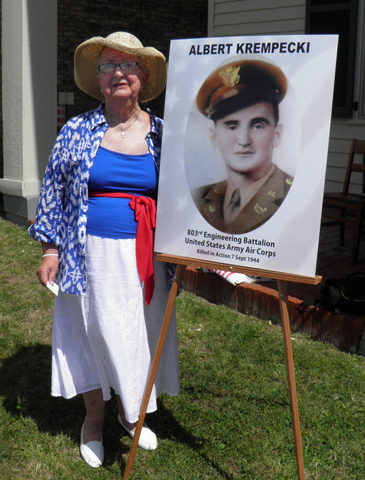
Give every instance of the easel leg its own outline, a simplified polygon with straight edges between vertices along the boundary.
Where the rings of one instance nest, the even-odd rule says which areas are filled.
[[[295,441],[296,457],[297,461],[298,479],[301,480],[305,479],[302,445],[299,420],[298,405],[296,387],[291,340],[291,334],[288,307],[288,299],[286,282],[282,280],[278,280],[279,301],[282,320],[286,357],[291,406],[293,426]]]
[[[151,367],[140,409],[139,417],[131,447],[128,457],[127,464],[124,473],[123,480],[129,479],[137,449],[140,436],[144,422],[149,401],[161,357],[169,326],[171,317],[175,303],[176,297],[180,287],[186,266],[182,265],[178,265],[173,283],[170,292],[164,318],[155,353]]]

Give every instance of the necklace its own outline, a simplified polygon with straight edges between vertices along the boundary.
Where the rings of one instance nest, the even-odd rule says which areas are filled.
[[[106,111],[107,116],[112,119],[115,124],[114,126],[119,132],[122,138],[125,138],[126,136],[125,132],[136,122],[142,110],[138,105],[138,110],[136,114],[130,123],[123,129],[118,125],[123,122],[118,123],[114,120],[117,119],[118,121],[118,118],[113,116],[111,113]],[[133,116],[133,114],[137,109],[136,107],[132,113],[125,123],[126,125]]]

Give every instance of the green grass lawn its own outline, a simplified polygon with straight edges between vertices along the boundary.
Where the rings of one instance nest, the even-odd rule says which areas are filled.
[[[181,391],[180,397],[161,396],[157,413],[147,415],[147,422],[159,437],[159,448],[152,452],[138,450],[130,480],[265,479],[297,479],[295,454],[286,370],[283,336],[281,328],[255,318],[242,315],[225,307],[207,304],[204,300],[184,292],[177,300]],[[26,230],[0,219],[0,480],[45,479],[120,479],[126,463],[131,441],[116,421],[117,410],[115,397],[108,403],[104,433],[105,463],[99,470],[91,470],[81,459],[79,453],[79,437],[84,415],[83,401],[79,397],[69,400],[50,397],[52,308],[54,298],[51,292],[39,286],[35,274],[41,255],[40,245],[28,238]],[[311,480],[344,479],[365,480],[365,359],[337,351],[335,347],[311,341],[303,335],[293,334],[293,346],[306,478]]]

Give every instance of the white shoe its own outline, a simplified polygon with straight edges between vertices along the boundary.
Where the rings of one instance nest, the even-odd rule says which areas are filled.
[[[158,444],[156,435],[146,426],[143,426],[142,429],[139,439],[138,444],[139,447],[146,450],[153,450],[157,449]],[[124,424],[121,419],[120,415],[118,413],[118,421],[131,437],[132,439],[134,436],[134,432],[128,429]]]
[[[81,432],[80,453],[82,458],[89,466],[93,468],[97,468],[101,466],[103,462],[104,458],[103,437],[100,442],[98,441],[91,441],[86,444],[83,443],[83,438],[84,426],[83,424]]]

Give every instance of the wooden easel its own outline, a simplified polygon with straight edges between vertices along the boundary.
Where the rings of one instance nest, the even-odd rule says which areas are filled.
[[[177,264],[177,269],[171,289],[159,338],[139,413],[139,418],[122,480],[127,480],[131,472],[138,445],[139,439],[145,418],[148,404],[168,330],[172,313],[175,303],[176,297],[180,287],[186,267],[190,266],[229,271],[275,279],[278,283],[279,301],[284,337],[287,369],[290,397],[297,465],[298,479],[304,480],[305,478],[297,397],[291,341],[291,334],[288,307],[287,281],[316,285],[321,282],[322,277],[318,276],[312,277],[307,277],[229,265],[230,264],[215,263],[183,257],[178,257],[159,253],[158,260]]]

